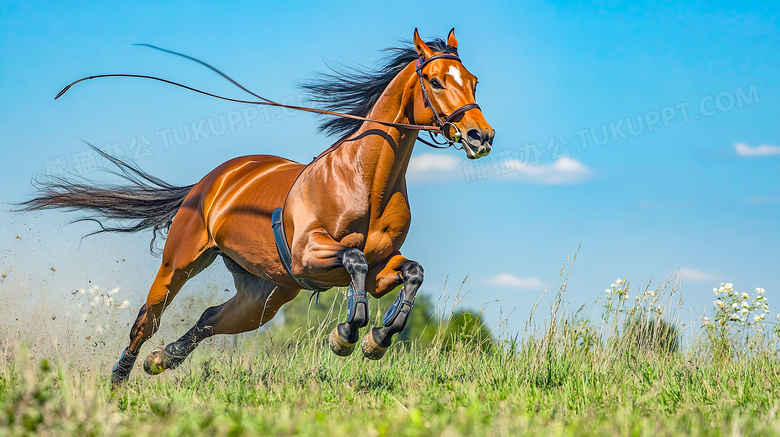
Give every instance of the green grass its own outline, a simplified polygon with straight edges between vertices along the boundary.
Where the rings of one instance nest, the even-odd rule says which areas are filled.
[[[107,371],[78,371],[67,364],[27,359],[24,350],[0,360],[0,435],[74,434],[79,435],[346,435],[352,436],[485,435],[775,435],[780,433],[780,366],[771,347],[715,360],[706,342],[692,342],[678,352],[676,343],[656,340],[672,330],[670,323],[649,324],[648,311],[637,312],[640,307],[654,311],[650,299],[629,307],[613,302],[606,305],[600,325],[578,315],[562,316],[560,292],[548,325],[530,332],[518,343],[496,341],[496,347],[485,347],[466,335],[454,340],[444,328],[424,347],[397,343],[381,362],[364,360],[358,350],[349,358],[335,357],[324,342],[328,329],[316,327],[291,334],[282,328],[245,337],[234,349],[204,344],[181,367],[157,377],[143,374],[139,361],[129,382],[113,393],[108,388]],[[653,335],[631,333],[635,327],[662,327]],[[653,302],[663,293],[648,294]],[[655,317],[670,314],[656,311]]]
[[[692,362],[682,356],[626,356],[574,350],[544,351],[544,345],[529,343],[517,355],[496,349],[487,353],[468,346],[449,352],[420,351],[395,348],[382,362],[370,362],[355,355],[344,360],[335,356],[320,343],[311,341],[255,356],[247,347],[238,354],[205,349],[190,362],[158,379],[138,372],[125,387],[111,394],[104,375],[87,374],[23,360],[4,366],[0,382],[0,434],[46,433],[136,435],[225,434],[236,435],[516,435],[530,433],[578,435],[664,435],[687,434],[722,435],[763,435],[780,433],[780,365],[771,357],[758,357],[726,363],[710,364]]]

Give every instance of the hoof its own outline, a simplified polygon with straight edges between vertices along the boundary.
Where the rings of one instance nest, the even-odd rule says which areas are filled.
[[[378,360],[382,358],[385,354],[388,348],[379,345],[374,339],[373,332],[373,328],[368,334],[363,337],[361,344],[361,349],[364,356],[369,359],[374,360]]]
[[[163,349],[157,348],[148,355],[144,362],[144,368],[145,372],[151,375],[157,375],[172,367],[168,356]]]
[[[336,328],[334,328],[330,335],[329,340],[329,344],[331,349],[336,355],[341,356],[349,356],[353,352],[355,347],[355,343],[351,343],[342,339],[338,333]]]

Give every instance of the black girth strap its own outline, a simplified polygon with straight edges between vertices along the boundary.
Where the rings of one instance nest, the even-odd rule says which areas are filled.
[[[307,289],[319,293],[327,290],[333,287],[320,284],[314,281],[294,275],[291,268],[292,257],[290,249],[285,236],[283,222],[283,211],[281,207],[275,209],[272,213],[272,226],[277,252],[284,267],[287,272],[303,289]]]

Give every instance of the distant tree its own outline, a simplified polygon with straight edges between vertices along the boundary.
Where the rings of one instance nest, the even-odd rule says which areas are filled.
[[[320,294],[318,304],[316,296],[312,299],[312,295],[304,290],[295,299],[282,307],[284,320],[283,325],[273,328],[288,335],[298,329],[322,328],[327,334],[339,323],[344,321],[346,317],[346,300],[345,289],[334,288]],[[402,342],[406,344],[416,344],[422,347],[428,347],[435,337],[438,327],[438,320],[434,313],[434,306],[430,297],[420,291],[417,295],[405,329],[394,337],[394,342]],[[369,315],[374,326],[380,326],[385,312],[396,297],[400,287],[378,300],[369,298]]]
[[[485,326],[485,324],[480,315],[467,310],[463,310],[454,312],[443,332],[442,350],[451,350],[463,347],[473,347],[478,346],[484,351],[490,350],[494,345],[494,339],[491,333]]]

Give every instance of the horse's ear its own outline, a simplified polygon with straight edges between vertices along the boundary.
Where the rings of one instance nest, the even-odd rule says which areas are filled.
[[[415,28],[413,39],[414,45],[419,55],[424,59],[426,59],[432,56],[433,52],[430,48],[420,37],[417,28]]]
[[[447,45],[451,47],[456,48],[458,47],[458,42],[455,36],[454,32],[455,28],[452,28],[448,35],[447,41]]]

